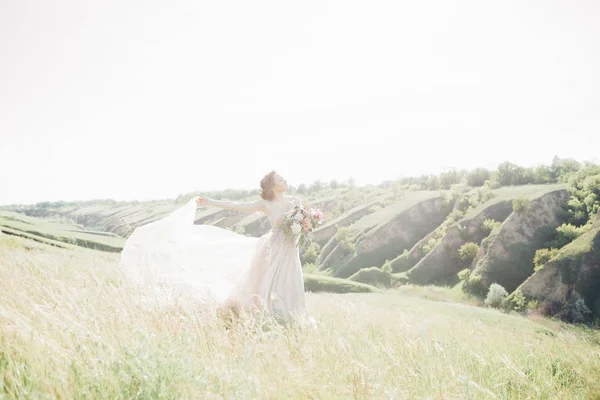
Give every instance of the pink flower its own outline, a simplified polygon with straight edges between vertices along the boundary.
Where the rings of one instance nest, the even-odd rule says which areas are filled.
[[[319,210],[317,210],[315,214],[315,216],[319,221],[323,221],[324,220],[324,216],[322,212]]]
[[[299,222],[303,222],[302,221],[304,218],[303,214],[300,212],[295,215],[295,219]]]
[[[312,228],[312,223],[310,219],[309,218],[305,218],[302,223],[302,227],[304,231],[307,231]]]

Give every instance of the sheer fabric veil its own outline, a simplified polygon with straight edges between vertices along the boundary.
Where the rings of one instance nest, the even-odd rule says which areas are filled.
[[[149,224],[136,228],[127,241],[121,255],[121,266],[127,275],[139,281],[149,278],[153,281],[185,290],[204,300],[224,301],[239,279],[248,268],[259,239],[245,236],[217,227],[205,225],[194,225],[196,209],[195,199],[193,199],[167,217]]]

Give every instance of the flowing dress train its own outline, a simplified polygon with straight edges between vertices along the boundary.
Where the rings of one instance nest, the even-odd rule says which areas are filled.
[[[130,275],[139,280],[152,276],[152,281],[182,288],[191,289],[196,296],[204,300],[214,300],[221,306],[261,310],[276,314],[295,315],[306,315],[307,311],[302,270],[298,248],[295,241],[285,236],[277,226],[285,211],[298,204],[296,197],[289,203],[270,206],[266,213],[273,228],[260,238],[248,237],[214,226],[194,224],[196,205],[194,199],[161,220],[136,228],[127,241],[121,254],[121,266]]]

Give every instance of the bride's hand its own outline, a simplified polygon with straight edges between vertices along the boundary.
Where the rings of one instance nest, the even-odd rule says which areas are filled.
[[[198,197],[197,196],[196,201],[197,206],[201,206],[208,205],[210,200],[208,197]]]

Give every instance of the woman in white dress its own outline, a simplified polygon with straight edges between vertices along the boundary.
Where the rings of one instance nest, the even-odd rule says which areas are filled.
[[[278,227],[285,213],[302,204],[297,197],[284,195],[288,188],[287,182],[273,170],[261,180],[261,199],[254,202],[239,202],[219,201],[204,197],[196,197],[167,217],[136,229],[127,241],[121,256],[121,264],[126,270],[136,274],[149,273],[162,282],[194,288],[195,295],[216,300],[222,309],[245,310],[258,310],[280,315],[293,316],[306,315],[307,311],[302,270],[297,243],[285,235]],[[272,227],[271,231],[259,238],[246,237],[222,228],[206,225],[193,225],[197,206],[207,205],[244,212],[263,212],[268,218]]]

